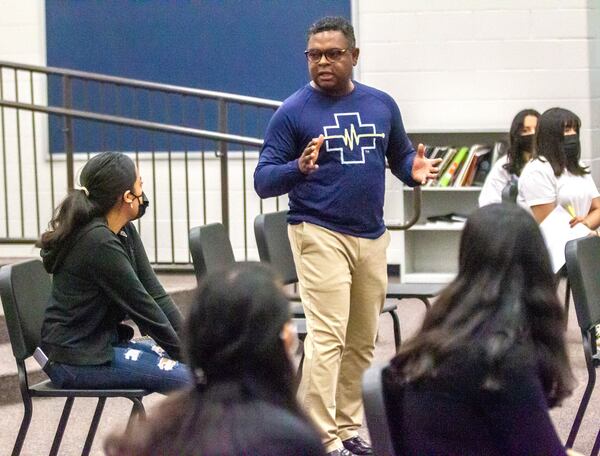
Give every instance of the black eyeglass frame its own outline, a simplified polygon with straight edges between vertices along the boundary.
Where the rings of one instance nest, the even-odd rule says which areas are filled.
[[[354,48],[347,48],[343,49],[337,48],[331,48],[323,51],[316,49],[308,49],[304,51],[304,53],[308,61],[312,63],[319,63],[324,55],[327,62],[333,63],[337,62],[345,55],[347,51],[350,51]],[[311,52],[318,52],[318,58],[313,60],[310,56]],[[335,53],[339,57],[332,57],[331,53]]]

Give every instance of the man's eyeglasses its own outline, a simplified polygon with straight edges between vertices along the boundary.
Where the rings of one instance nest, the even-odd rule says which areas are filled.
[[[320,62],[324,54],[327,61],[332,62],[336,62],[340,60],[345,53],[349,50],[348,48],[344,49],[333,48],[323,51],[316,49],[309,49],[304,52],[309,62],[314,63]]]

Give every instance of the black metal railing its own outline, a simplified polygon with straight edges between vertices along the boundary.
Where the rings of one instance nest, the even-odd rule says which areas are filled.
[[[149,253],[155,263],[170,264],[189,263],[186,234],[193,225],[219,220],[227,226],[236,223],[231,237],[238,235],[244,258],[248,258],[249,230],[248,215],[273,203],[277,209],[281,202],[264,203],[252,192],[248,172],[253,170],[262,134],[271,115],[281,103],[276,101],[56,68],[0,62],[0,115],[3,193],[2,205],[4,226],[0,225],[0,243],[32,243],[44,228],[56,204],[76,183],[76,169],[94,153],[108,150],[129,153],[134,157],[145,180],[145,190],[153,199],[151,214],[140,222],[140,231],[150,231],[143,241],[150,244]],[[237,197],[232,208],[230,199],[233,194]]]
[[[192,226],[218,221],[226,224],[239,259],[257,258],[251,220],[259,213],[278,209],[287,202],[285,197],[262,200],[253,192],[252,175],[268,120],[281,103],[277,101],[57,68],[12,63],[0,61],[0,160],[3,195],[0,202],[0,243],[33,243],[45,228],[58,201],[77,184],[77,171],[92,154],[104,151],[122,151],[134,157],[143,178],[145,192],[151,197],[151,210],[137,223],[152,263],[164,266],[189,265],[188,234]],[[415,192],[415,212],[420,210],[420,193]],[[389,228],[406,229],[407,225]]]

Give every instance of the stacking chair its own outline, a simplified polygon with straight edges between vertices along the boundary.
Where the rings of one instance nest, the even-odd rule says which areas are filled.
[[[145,411],[141,399],[150,392],[140,389],[66,389],[55,387],[49,379],[31,386],[29,385],[25,360],[33,355],[41,340],[41,328],[48,299],[51,292],[51,280],[39,260],[28,260],[17,264],[3,266],[0,270],[0,293],[11,345],[17,366],[20,390],[24,407],[24,414],[12,452],[13,456],[20,454],[31,421],[33,409],[32,397],[66,397],[65,403],[49,455],[54,455],[58,453],[63,434],[66,428],[73,402],[76,397],[98,398],[97,404],[83,449],[82,455],[89,455],[102,412],[107,398],[116,397],[126,398],[134,402],[130,417],[130,424],[135,416],[145,417]]]
[[[382,380],[382,373],[385,366],[378,365],[374,365],[364,372],[362,380],[362,392],[366,423],[368,428],[371,439],[371,445],[376,456],[393,456],[396,454],[394,450],[392,436],[390,430]]]
[[[278,212],[261,214],[255,218],[254,227],[255,234],[260,260],[266,262],[271,263],[283,278],[286,284],[296,283],[298,280],[287,233],[287,210]],[[398,299],[415,298],[421,300],[428,309],[430,305],[429,299],[439,294],[444,285],[433,283],[415,284],[401,283],[389,283],[385,298],[392,299]],[[401,340],[400,326],[397,311],[397,306],[386,302],[381,313],[389,313],[392,318],[396,352],[400,348]]]
[[[231,243],[224,225],[220,223],[213,223],[205,225],[194,227],[190,230],[189,237],[189,246],[196,278],[199,284],[202,277],[208,273],[223,269],[235,263],[235,259]]]
[[[205,274],[223,269],[235,263],[236,262],[230,240],[225,227],[220,223],[214,223],[191,228],[189,235],[189,245],[196,277],[198,283]],[[297,308],[292,304],[291,310],[294,323],[296,324],[299,336],[301,337],[306,334],[306,326],[303,312],[299,313]]]
[[[596,378],[596,371],[600,366],[600,357],[596,328],[600,323],[600,237],[594,236],[569,241],[566,245],[565,252],[568,278],[570,282],[575,310],[582,337],[583,347],[588,374],[588,381],[566,443],[566,447],[572,447],[577,435],[587,407],[594,389]],[[597,455],[600,448],[600,430],[599,430],[592,455]]]

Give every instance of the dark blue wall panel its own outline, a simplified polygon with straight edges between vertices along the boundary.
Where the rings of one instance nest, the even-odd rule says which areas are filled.
[[[308,77],[304,55],[306,29],[315,20],[325,15],[341,15],[350,18],[350,0],[293,0],[287,1],[231,0],[221,1],[97,0],[46,0],[47,65],[102,73],[119,76],[281,100],[306,83]],[[76,97],[75,103],[82,107],[98,105],[101,94],[89,89],[89,94],[84,97]],[[62,96],[58,79],[50,82],[50,101],[58,102]],[[76,142],[78,150],[97,149],[98,145],[89,140]],[[53,127],[51,134],[54,151],[62,149],[62,141]],[[128,94],[120,94],[123,112],[132,103],[127,103]],[[114,95],[103,94],[108,98],[105,103],[115,103]]]

